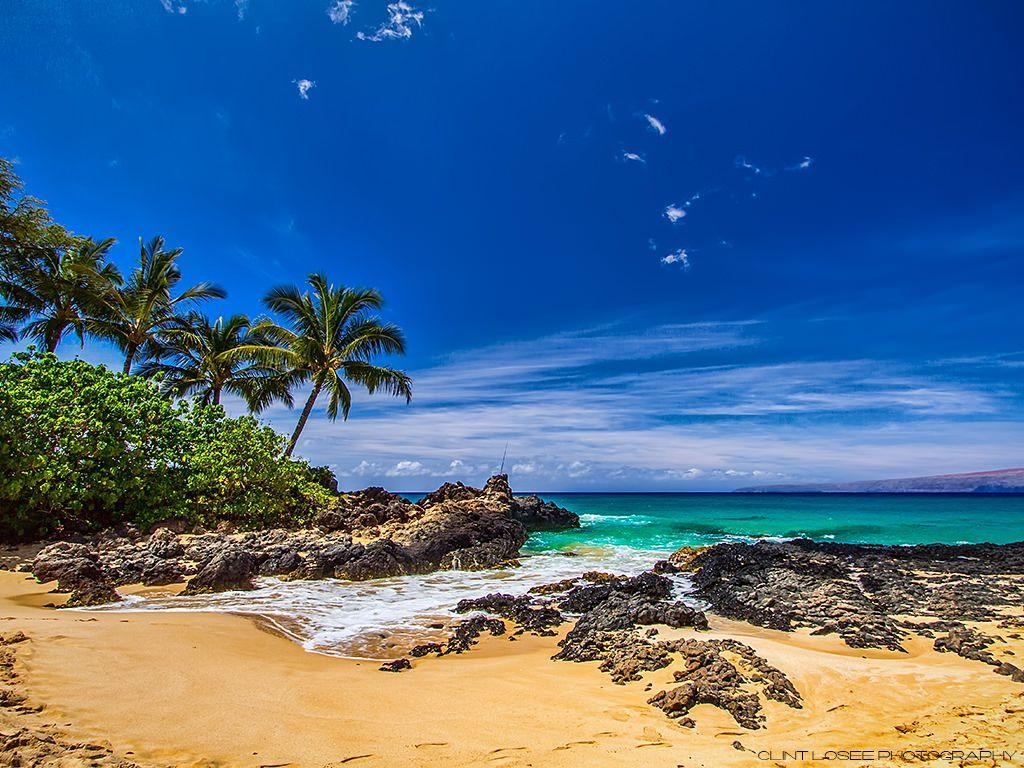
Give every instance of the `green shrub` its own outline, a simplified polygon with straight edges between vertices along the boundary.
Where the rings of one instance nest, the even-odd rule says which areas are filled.
[[[0,366],[0,540],[27,540],[66,531],[94,530],[121,522],[133,522],[145,526],[167,518],[183,518],[188,525],[211,527],[226,520],[241,528],[303,524],[333,500],[309,465],[281,457],[284,437],[250,417],[228,418],[219,406],[199,406],[167,399],[153,382],[78,361],[61,361],[49,354],[25,353]]]

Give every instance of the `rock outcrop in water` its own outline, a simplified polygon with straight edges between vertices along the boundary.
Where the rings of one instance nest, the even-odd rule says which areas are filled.
[[[59,542],[43,548],[28,567],[40,581],[57,581],[57,591],[71,593],[69,605],[94,605],[119,600],[114,587],[127,584],[167,585],[187,580],[186,594],[252,589],[256,576],[277,576],[288,579],[332,578],[362,580],[448,569],[474,570],[514,565],[529,532],[520,517],[551,528],[559,519],[568,527],[579,519],[554,505],[514,497],[505,475],[492,477],[481,490],[460,484],[446,484],[417,504],[377,487],[343,496],[335,509],[317,519],[318,528],[292,531],[278,529],[237,534],[223,532],[184,536],[162,527],[147,537],[132,527],[109,530],[77,542]]]

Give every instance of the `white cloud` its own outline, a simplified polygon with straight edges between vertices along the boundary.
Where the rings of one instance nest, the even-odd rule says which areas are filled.
[[[347,25],[351,19],[352,10],[355,5],[354,0],[337,0],[327,9],[327,14],[332,22],[335,24]]]
[[[676,223],[687,215],[686,211],[681,207],[675,204],[670,204],[666,207],[663,215],[672,223]]]
[[[650,114],[644,114],[644,117],[649,125],[650,129],[663,136],[667,133],[667,127],[657,118]]]
[[[385,474],[389,477],[406,477],[427,475],[431,474],[430,470],[422,463],[418,461],[407,460],[403,460],[397,462],[394,466],[387,470]]]
[[[460,352],[411,373],[416,394],[412,404],[355,391],[350,421],[329,423],[319,402],[301,438],[299,451],[317,464],[336,464],[347,488],[382,484],[397,490],[423,490],[451,478],[479,486],[497,467],[507,441],[510,445],[507,464],[515,486],[534,491],[566,489],[729,489],[752,482],[837,480],[920,475],[1009,466],[1024,452],[1024,402],[1019,387],[972,383],[971,370],[993,370],[991,362],[934,361],[925,366],[885,359],[777,360],[774,342],[779,330],[769,323],[722,322],[629,328],[616,325],[560,333]],[[282,432],[293,430],[297,414],[275,405],[264,417]],[[228,405],[237,413],[244,409],[237,401]]]
[[[795,164],[787,167],[787,170],[805,170],[810,169],[814,161],[813,157],[804,156],[802,160]]]
[[[304,78],[302,79],[293,80],[292,83],[296,85],[301,99],[308,100],[309,96],[308,94],[311,89],[315,87],[315,82]]]
[[[248,7],[248,0],[235,0],[235,5],[238,19],[243,20],[247,11]]]
[[[642,154],[634,152],[624,151],[621,154],[620,159],[625,162],[638,162],[642,164],[646,164],[646,159]]]
[[[690,265],[689,256],[686,249],[680,248],[678,250],[668,254],[661,259],[661,263],[668,265],[673,265],[678,264],[684,269],[689,269]]]
[[[361,40],[376,42],[391,39],[406,39],[412,37],[414,29],[422,27],[424,12],[417,9],[404,0],[387,4],[388,20],[371,33],[358,32],[357,37]]]

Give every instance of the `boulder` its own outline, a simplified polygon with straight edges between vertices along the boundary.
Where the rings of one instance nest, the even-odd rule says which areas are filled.
[[[363,580],[398,576],[414,572],[416,564],[414,558],[404,547],[389,539],[381,539],[366,545],[360,555],[337,566],[334,575],[338,578],[353,580]]]
[[[510,512],[510,516],[524,525],[528,532],[551,531],[567,530],[580,527],[580,519],[577,514],[550,502],[544,501],[535,495],[515,498]]]
[[[438,491],[435,497],[415,520],[403,525],[390,522],[381,526],[381,533],[405,547],[415,562],[417,571],[424,572],[439,569],[477,569],[494,567],[515,559],[528,534],[522,523],[510,517],[514,499],[505,475],[491,477],[481,491],[463,486],[448,484]]]
[[[31,568],[32,572],[40,582],[57,581],[56,592],[71,593],[65,605],[69,607],[82,607],[120,601],[120,597],[110,582],[97,553],[85,545],[66,542],[58,542],[43,549],[34,558]]]
[[[184,593],[189,595],[230,591],[254,589],[253,577],[257,569],[257,562],[250,553],[236,546],[229,546],[214,555],[186,585]]]
[[[179,540],[177,535],[168,528],[159,528],[151,536],[145,546],[146,551],[156,557],[164,559],[181,558],[185,553],[185,549]]]

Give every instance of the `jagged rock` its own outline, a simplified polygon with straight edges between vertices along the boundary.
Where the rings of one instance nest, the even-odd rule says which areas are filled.
[[[506,633],[505,623],[499,619],[488,618],[484,616],[474,616],[455,627],[453,633],[445,645],[442,655],[452,653],[459,654],[467,650],[477,643],[477,639],[485,630],[493,636],[500,636]]]
[[[392,661],[384,662],[379,668],[380,671],[394,672],[397,673],[412,668],[411,664],[408,659],[400,658]]]
[[[104,580],[80,582],[74,589],[70,590],[70,596],[63,606],[67,608],[95,606],[120,601],[121,597],[110,583]],[[61,591],[69,591],[63,589],[57,588]]]
[[[335,577],[338,569],[343,568],[345,564],[361,556],[366,549],[362,544],[354,543],[349,536],[328,539],[320,542],[310,548],[300,565],[289,573],[289,578],[298,580],[307,579],[321,579],[327,577]]]
[[[284,544],[274,544],[263,551],[258,568],[258,574],[265,576],[279,576],[293,573],[302,563],[302,559],[296,550]]]
[[[511,595],[495,593],[481,598],[461,600],[454,609],[459,613],[478,611],[494,614],[513,622],[522,630],[543,636],[555,635],[551,628],[561,625],[565,619],[559,611],[548,606],[534,606],[534,601],[528,596],[515,597]]]
[[[988,649],[998,641],[1002,641],[1001,638],[986,635],[974,629],[961,626],[950,630],[945,637],[936,638],[933,644],[934,649],[939,652],[952,652],[964,658],[979,661],[994,667],[996,672],[1009,677],[1016,682],[1024,682],[1024,670],[1011,663],[1000,660]]]
[[[32,572],[41,583],[57,580],[56,592],[71,593],[65,607],[82,607],[120,601],[120,597],[112,585],[99,561],[99,555],[83,544],[59,542],[42,549],[33,560]]]
[[[668,562],[673,565],[680,571],[691,571],[694,558],[708,548],[706,547],[698,547],[684,546],[673,552],[669,557]]]
[[[794,708],[802,708],[800,695],[781,671],[770,665],[750,647],[733,640],[714,640],[704,641],[691,639],[676,642],[676,650],[684,657],[685,669],[674,673],[674,680],[683,684],[674,689],[658,693],[648,701],[674,719],[684,717],[696,704],[709,704],[728,711],[740,726],[750,729],[759,729],[764,721],[761,702],[756,687],[765,698],[778,701]],[[738,666],[721,654],[723,650],[742,659],[742,666]]]
[[[89,563],[98,567],[98,554],[87,546],[79,543],[58,542],[42,549],[32,561],[31,568],[33,575],[42,583],[64,580],[68,586]]]
[[[491,477],[483,490],[473,497],[466,494],[474,490],[464,487],[452,498],[453,491],[445,491],[424,510],[422,515],[404,526],[390,522],[381,525],[381,533],[406,547],[422,572],[439,568],[490,568],[515,559],[528,534],[521,523],[509,517],[513,496],[505,475]]]
[[[590,579],[598,583],[587,586],[579,586],[572,588],[560,602],[561,609],[570,613],[585,613],[592,610],[613,595],[641,595],[656,600],[663,600],[671,596],[672,582],[665,577],[650,572],[646,572],[634,577],[617,577]]]
[[[403,547],[390,539],[381,539],[368,544],[357,557],[335,566],[335,577],[353,580],[362,580],[397,576],[414,572],[415,561],[411,554]]]
[[[528,532],[543,531],[555,531],[566,530],[580,527],[580,519],[578,515],[551,502],[547,502],[534,495],[514,498],[510,516],[524,524]]]
[[[186,585],[184,594],[195,594],[254,589],[253,577],[258,566],[252,555],[238,547],[232,546],[219,551]]]
[[[431,654],[441,655],[443,650],[441,645],[437,643],[432,642],[430,643],[420,644],[415,646],[409,651],[409,655],[415,658],[419,658]]]
[[[1004,545],[924,545],[909,547],[816,543],[804,539],[787,542],[760,541],[755,544],[719,544],[695,554],[690,562],[697,597],[707,602],[717,614],[784,631],[804,626],[820,634],[837,633],[852,647],[877,647],[900,651],[906,631],[895,617],[909,615],[933,617],[942,620],[991,620],[1000,618],[1003,608],[1019,604],[1019,589],[1006,579],[990,578],[996,575],[1024,575],[1024,543]]]
[[[184,573],[179,563],[174,560],[152,557],[141,561],[138,581],[147,586],[162,586],[179,583],[184,580]]]
[[[473,500],[481,495],[482,491],[459,482],[454,483],[446,482],[435,491],[428,494],[418,501],[417,505],[424,509],[428,509],[432,506],[444,502]]]
[[[185,549],[174,533],[167,528],[160,528],[152,534],[145,546],[146,551],[157,557],[164,559],[181,558],[185,553]]]

